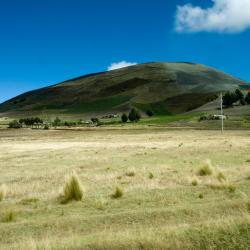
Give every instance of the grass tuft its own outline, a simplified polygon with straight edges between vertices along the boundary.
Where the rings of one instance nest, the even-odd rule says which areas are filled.
[[[5,198],[7,193],[7,189],[6,185],[2,184],[0,187],[0,201],[1,201]]]
[[[7,223],[12,222],[14,221],[16,217],[16,213],[12,210],[10,210],[4,213],[2,218],[2,222]]]
[[[150,178],[148,179],[153,179],[154,177],[153,173],[151,172],[150,172],[148,177]]]
[[[203,167],[201,167],[198,173],[200,176],[209,176],[213,174],[213,169],[212,164],[210,160],[206,160],[206,161]]]
[[[191,184],[194,186],[198,186],[199,182],[198,178],[195,176],[192,178]]]
[[[117,199],[122,197],[124,193],[123,194],[123,190],[119,187],[116,187],[115,191],[112,195],[112,198]]]
[[[126,175],[126,176],[130,177],[134,177],[135,175],[135,171],[133,170],[131,170],[127,172]]]
[[[222,182],[226,181],[226,178],[223,172],[220,171],[217,175],[217,177],[218,181],[222,183]]]
[[[74,200],[78,201],[82,200],[84,192],[83,188],[81,185],[77,175],[74,173],[70,176],[69,176],[65,184],[63,192],[63,199],[62,203],[66,203],[72,200]]]

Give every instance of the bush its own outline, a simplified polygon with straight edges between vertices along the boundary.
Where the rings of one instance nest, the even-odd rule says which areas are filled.
[[[6,197],[7,189],[7,188],[4,184],[0,186],[0,201],[1,201]]]
[[[126,123],[128,120],[128,116],[124,113],[123,115],[122,113],[121,119],[123,123]]]
[[[154,114],[152,110],[147,110],[146,113],[149,117],[152,117]]]
[[[117,187],[116,188],[114,193],[113,193],[111,197],[115,199],[121,198],[123,195],[123,190],[121,188]]]
[[[10,122],[8,127],[10,128],[14,128],[17,129],[22,127],[22,125],[16,120],[14,120]]]
[[[73,173],[71,176],[69,176],[65,184],[63,192],[64,196],[63,203],[67,203],[69,201],[74,200],[78,201],[82,200],[84,191],[76,174]]]
[[[210,160],[207,160],[204,166],[200,168],[199,172],[198,172],[200,176],[208,176],[213,174],[213,168]]]
[[[128,117],[131,122],[137,122],[141,119],[141,115],[140,114],[138,110],[137,112],[137,110],[133,108],[130,112]]]

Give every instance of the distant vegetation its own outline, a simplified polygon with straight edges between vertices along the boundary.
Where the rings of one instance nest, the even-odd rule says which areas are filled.
[[[240,105],[250,105],[250,93],[249,91],[245,97],[241,90],[237,89],[236,90],[235,92],[230,92],[228,91],[223,97],[223,105],[226,107],[230,107],[235,103],[239,102]]]

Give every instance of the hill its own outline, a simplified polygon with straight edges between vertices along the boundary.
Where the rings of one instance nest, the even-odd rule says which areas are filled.
[[[45,112],[49,114],[67,114],[100,115],[109,112],[120,113],[128,110],[133,106],[143,111],[151,109],[158,114],[173,114],[180,113],[192,110],[201,106],[216,98],[219,92],[236,89],[240,86],[245,86],[245,82],[224,73],[203,65],[190,63],[181,62],[179,63],[146,63],[112,71],[88,75],[69,80],[55,85],[25,93],[1,104],[0,107],[0,113],[9,115],[18,114],[25,114],[31,115]]]

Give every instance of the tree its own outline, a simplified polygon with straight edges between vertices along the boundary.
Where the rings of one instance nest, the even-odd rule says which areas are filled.
[[[125,114],[122,114],[121,119],[123,123],[126,123],[128,120],[128,118],[127,114],[123,113]]]
[[[250,102],[250,92],[248,92],[245,98],[245,101],[249,106]]]
[[[244,95],[240,89],[236,89],[235,93],[236,99],[236,101],[239,101],[244,100]]]
[[[152,110],[147,110],[146,113],[149,117],[152,117],[154,114]]]
[[[223,105],[227,107],[233,106],[231,105],[237,101],[237,99],[236,94],[235,93],[227,92],[223,97]]]
[[[56,128],[58,126],[60,126],[61,122],[61,121],[57,116],[56,118],[52,123],[52,125]]]
[[[129,114],[129,117],[128,117],[131,122],[137,122],[141,119],[141,115],[140,114],[136,109],[132,108]]]
[[[17,129],[22,127],[22,125],[16,120],[14,120],[9,123],[9,128],[16,128]]]

